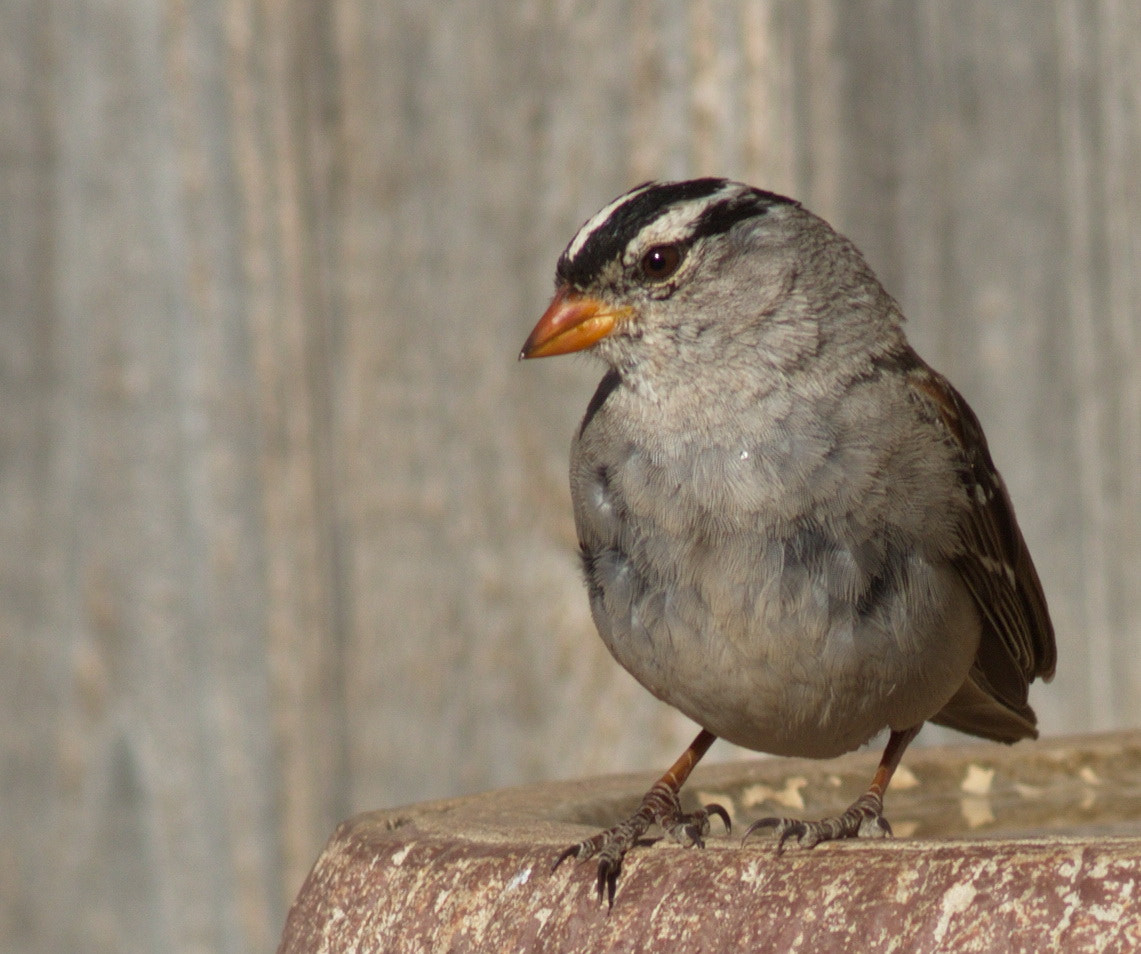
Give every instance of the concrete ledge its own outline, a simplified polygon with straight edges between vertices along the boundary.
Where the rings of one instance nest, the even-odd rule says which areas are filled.
[[[893,841],[831,844],[778,856],[760,835],[741,848],[738,834],[751,819],[776,812],[814,816],[844,807],[869,780],[878,755],[870,752],[829,762],[772,759],[697,770],[686,789],[692,801],[720,801],[735,819],[731,839],[715,834],[703,852],[661,841],[633,850],[625,863],[612,912],[595,899],[593,863],[566,862],[554,875],[548,870],[560,849],[633,811],[653,775],[624,776],[521,788],[361,815],[341,825],[313,869],[289,913],[280,952],[575,951],[1033,951],[1134,951],[1141,943],[1141,733],[1048,741],[1009,748],[987,745],[910,751],[887,799],[887,813],[900,837]]]

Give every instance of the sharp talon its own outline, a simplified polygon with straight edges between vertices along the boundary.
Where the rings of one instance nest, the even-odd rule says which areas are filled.
[[[714,803],[705,806],[704,809],[707,815],[716,815],[722,820],[727,835],[731,834],[732,828],[730,817],[726,810],[719,804]]]
[[[555,860],[551,867],[550,871],[553,872],[558,869],[561,864],[569,858],[577,854],[580,846],[576,844],[562,851]]]
[[[729,829],[729,816],[721,806],[711,805],[691,814],[683,813],[677,793],[692,769],[716,738],[710,731],[703,729],[678,760],[645,794],[637,811],[620,823],[562,851],[552,865],[552,872],[571,856],[584,860],[597,856],[596,889],[599,900],[605,898],[612,908],[623,860],[628,851],[636,846],[651,826],[656,825],[677,841],[704,847],[704,837],[709,831],[709,814],[717,814]]]
[[[600,903],[605,900],[609,908],[613,909],[617,881],[621,866],[619,862],[612,862],[608,859],[603,859],[599,864],[597,879],[597,898]]]
[[[880,838],[890,836],[892,832],[890,825],[882,813],[881,802],[868,796],[864,796],[839,815],[815,821],[804,821],[790,818],[768,817],[753,823],[746,832],[742,842],[746,841],[754,831],[769,828],[775,829],[777,854],[782,853],[787,842],[794,839],[800,848],[809,849],[822,842],[852,838]]]
[[[770,827],[776,828],[781,825],[782,819],[775,817],[767,817],[756,821],[749,826],[742,837],[742,845],[756,832]]]

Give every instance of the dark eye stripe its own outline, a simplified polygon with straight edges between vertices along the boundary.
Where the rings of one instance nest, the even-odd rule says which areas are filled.
[[[556,282],[584,289],[596,278],[609,262],[619,258],[633,239],[645,228],[678,204],[714,195],[731,184],[726,179],[707,178],[677,182],[661,183],[632,190],[630,199],[622,203],[584,239],[577,237],[560,258],[556,271]],[[742,191],[710,205],[696,220],[687,241],[723,232],[744,219],[764,213],[772,204],[795,202],[772,193],[742,187]],[[572,258],[568,252],[577,245],[577,251]]]
[[[648,225],[664,214],[676,203],[706,197],[722,189],[726,183],[724,179],[708,178],[687,181],[656,184],[642,191],[632,190],[630,200],[619,205],[604,222],[595,228],[572,260],[565,251],[559,261],[556,271],[556,281],[582,288],[598,275],[607,263],[619,257],[631,240]]]

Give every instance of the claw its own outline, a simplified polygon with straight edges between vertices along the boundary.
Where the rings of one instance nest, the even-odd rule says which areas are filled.
[[[728,832],[730,824],[728,815],[720,805],[709,805],[692,814],[682,813],[678,796],[679,789],[716,737],[703,728],[688,748],[644,796],[638,810],[624,821],[562,851],[553,862],[551,870],[557,869],[564,861],[573,856],[581,861],[598,855],[598,865],[595,884],[599,902],[605,897],[612,909],[623,858],[652,825],[656,824],[680,842],[704,847],[704,837],[709,831],[709,814],[715,814],[722,819]]]
[[[604,860],[599,862],[596,891],[599,904],[605,899],[609,909],[613,908],[617,882],[621,867],[620,859],[614,861]]]
[[[731,834],[732,826],[729,814],[720,804],[712,803],[704,806],[704,810],[707,815],[713,814],[718,816],[722,821],[727,835]]]
[[[725,808],[715,804],[708,805],[691,814],[683,814],[675,795],[664,797],[661,792],[652,792],[646,798],[638,812],[620,824],[564,849],[555,859],[551,868],[552,872],[571,856],[582,861],[597,856],[596,892],[600,903],[604,900],[612,907],[625,853],[642,837],[652,824],[656,824],[679,843],[692,847],[705,848],[705,837],[710,831],[709,816],[718,816],[722,821],[728,833],[731,829],[731,822]]]
[[[778,855],[783,853],[785,844],[790,838],[794,838],[800,847],[809,848],[814,846],[822,839],[814,838],[810,830],[810,824],[797,819],[774,817],[762,818],[749,826],[742,839],[743,845],[754,832],[768,828],[775,829],[776,838],[775,849]]]
[[[711,803],[689,816],[680,816],[678,825],[671,829],[670,833],[675,840],[690,847],[705,848],[704,837],[710,833],[711,828],[709,820],[711,816],[718,816],[722,821],[727,834],[731,833],[731,822],[727,811],[719,804]]]
[[[582,847],[582,844],[575,844],[562,851],[555,860],[551,867],[550,871],[553,872],[565,861],[569,858],[578,854]]]
[[[865,794],[840,815],[813,821],[779,817],[767,817],[754,822],[746,831],[742,840],[742,844],[756,831],[771,828],[775,829],[777,855],[783,852],[786,842],[793,839],[799,847],[807,849],[825,841],[865,837],[883,838],[892,836],[891,826],[882,813],[882,802],[876,797]]]

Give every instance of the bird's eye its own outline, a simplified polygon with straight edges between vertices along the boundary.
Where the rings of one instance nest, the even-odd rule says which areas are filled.
[[[653,281],[661,281],[669,278],[676,272],[681,263],[683,256],[681,248],[675,244],[664,244],[651,247],[642,257],[640,263],[640,269],[644,278]]]

